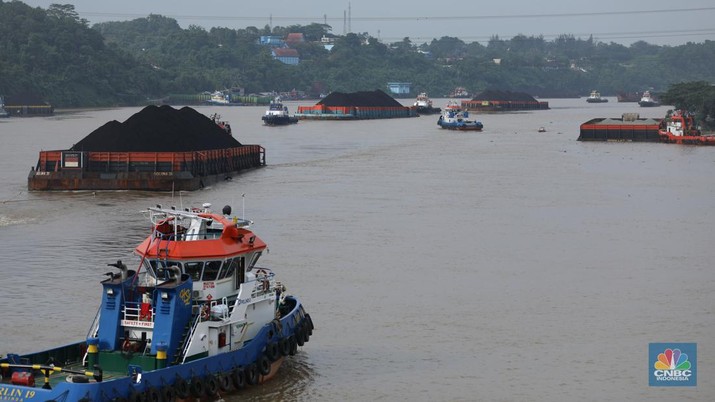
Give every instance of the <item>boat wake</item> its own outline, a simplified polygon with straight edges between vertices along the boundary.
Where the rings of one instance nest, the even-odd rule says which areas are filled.
[[[247,388],[242,395],[251,400],[261,401],[292,400],[294,395],[308,395],[315,378],[315,370],[308,358],[306,354],[299,353],[291,359],[286,359],[281,368],[281,372],[269,382],[270,386],[261,388]]]
[[[17,225],[21,225],[31,223],[33,222],[33,219],[28,217],[26,218],[15,218],[0,214],[0,227],[5,227]]]

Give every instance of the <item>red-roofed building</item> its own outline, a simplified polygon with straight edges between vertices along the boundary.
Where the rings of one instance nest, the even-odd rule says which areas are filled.
[[[286,48],[272,48],[272,54],[275,59],[285,64],[296,65],[299,63],[299,54],[296,49]]]
[[[303,43],[305,42],[305,38],[303,34],[304,33],[290,33],[286,36],[285,41],[285,43],[289,46],[293,46],[297,44]]]

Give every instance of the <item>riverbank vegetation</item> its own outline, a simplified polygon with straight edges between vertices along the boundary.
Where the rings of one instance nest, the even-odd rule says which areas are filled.
[[[190,94],[239,87],[250,93],[298,90],[314,97],[332,91],[351,92],[386,88],[387,81],[412,83],[410,96],[423,91],[440,98],[457,87],[465,87],[472,93],[488,88],[526,92],[539,97],[585,97],[593,88],[611,97],[620,92],[664,92],[673,84],[691,81],[715,82],[715,42],[689,43],[678,46],[658,46],[639,41],[629,46],[563,35],[550,42],[539,36],[492,37],[487,44],[465,42],[455,37],[436,38],[427,43],[415,44],[409,38],[393,43],[385,43],[365,33],[332,34],[331,26],[320,24],[238,29],[189,27],[183,30],[174,19],[158,15],[121,22],[106,22],[91,26],[77,14],[73,6],[54,4],[47,9],[33,8],[19,1],[0,2],[0,96],[27,93],[38,94],[57,107],[140,105],[174,94]],[[294,45],[301,57],[298,65],[283,64],[272,57],[270,46],[259,45],[260,36],[284,36],[289,33],[303,33],[305,41]],[[335,44],[330,51],[325,49],[322,37]]]

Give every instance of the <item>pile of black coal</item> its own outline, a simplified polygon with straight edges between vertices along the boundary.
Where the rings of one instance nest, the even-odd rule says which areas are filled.
[[[333,106],[356,107],[404,107],[403,105],[379,89],[374,91],[363,91],[351,93],[336,92],[332,92],[318,103],[318,105]]]
[[[476,94],[471,100],[480,101],[484,100],[493,101],[501,101],[524,102],[538,102],[533,96],[523,92],[518,92],[495,90],[489,89]]]
[[[178,110],[168,106],[148,106],[121,123],[115,120],[109,122],[95,130],[73,146],[71,150],[78,151],[111,152],[182,152],[240,147],[242,144],[210,118],[189,107],[184,107]]]

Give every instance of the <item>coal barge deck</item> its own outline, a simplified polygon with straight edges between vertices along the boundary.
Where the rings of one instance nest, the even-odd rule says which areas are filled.
[[[303,120],[355,120],[418,117],[416,107],[408,107],[404,106],[381,90],[365,91],[352,93],[332,92],[314,106],[299,106],[295,116]]]
[[[68,150],[41,151],[36,166],[31,168],[28,178],[28,189],[38,191],[109,190],[138,190],[155,191],[196,190],[217,182],[228,180],[241,171],[265,165],[265,149],[259,145],[243,145],[231,135],[228,124],[207,117],[188,107],[177,110],[169,106],[148,106],[122,123],[112,121],[97,129]]]
[[[549,109],[548,102],[536,100],[534,97],[526,93],[494,90],[485,90],[476,95],[470,100],[462,101],[462,109],[470,111],[485,112],[509,112],[520,111],[543,110]]]
[[[616,141],[623,142],[627,141],[638,142],[660,142],[659,128],[661,123],[661,119],[647,118],[642,118],[636,113],[624,113],[621,118],[596,118],[581,124],[580,129],[579,141]]]

